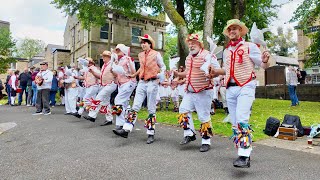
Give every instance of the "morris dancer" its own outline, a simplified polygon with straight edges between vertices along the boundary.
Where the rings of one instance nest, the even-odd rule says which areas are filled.
[[[125,123],[125,115],[128,105],[129,105],[130,97],[136,86],[136,80],[137,79],[128,77],[128,75],[135,73],[136,73],[136,71],[134,63],[129,55],[130,53],[130,48],[126,46],[123,44],[119,44],[116,46],[115,53],[117,54],[118,58],[115,62],[116,65],[113,66],[113,70],[117,75],[118,89],[118,93],[116,97],[115,98],[115,104],[112,109],[112,114],[117,116],[116,117],[116,128],[112,131],[115,133],[123,128],[123,126]]]
[[[233,19],[228,21],[222,33],[230,39],[230,43],[224,51],[223,57],[224,67],[223,69],[216,69],[211,66],[211,75],[214,76],[226,74],[225,79],[227,88],[226,95],[227,103],[232,123],[232,128],[233,134],[232,138],[238,149],[238,158],[233,163],[234,167],[250,167],[250,156],[252,149],[252,137],[250,125],[248,124],[250,115],[250,109],[255,99],[255,92],[256,86],[254,70],[255,65],[259,66],[265,69],[269,66],[268,62],[270,55],[268,51],[261,52],[257,45],[253,43],[247,42],[241,38],[248,33],[248,29],[243,22],[237,19]]]
[[[73,73],[72,69],[68,69],[68,67],[66,67],[65,70],[64,79],[60,81],[65,87],[65,107],[66,111],[65,115],[72,115],[77,114],[76,106],[77,100],[78,91],[77,88],[76,81],[74,77],[77,75]]]
[[[147,34],[139,38],[143,52],[139,53],[140,68],[137,72],[130,76],[132,78],[139,75],[140,80],[136,89],[136,92],[132,109],[129,113],[126,122],[121,130],[113,131],[118,135],[127,139],[128,133],[132,131],[135,122],[137,118],[137,112],[139,111],[144,100],[147,96],[147,103],[149,115],[145,122],[145,126],[147,129],[148,138],[147,140],[147,144],[150,144],[154,142],[155,127],[156,117],[156,99],[158,91],[159,77],[161,81],[164,76],[164,72],[166,68],[160,53],[154,50],[155,46],[154,40]]]
[[[212,82],[205,74],[205,72],[200,69],[205,63],[212,66],[219,68],[219,65],[215,56],[208,51],[203,48],[203,44],[200,40],[198,34],[191,34],[187,37],[186,42],[189,47],[190,53],[186,60],[186,70],[183,72],[179,72],[175,71],[175,76],[186,77],[186,90],[179,108],[179,113],[180,113],[178,121],[180,125],[184,130],[184,140],[179,144],[184,145],[192,141],[196,140],[196,134],[192,117],[192,112],[196,111],[198,115],[198,119],[201,121],[200,134],[202,137],[202,144],[200,148],[200,152],[205,152],[209,150],[211,144],[210,139],[212,135],[212,129],[210,112],[212,99],[212,86],[213,86]]]
[[[99,78],[95,77],[92,72],[99,74],[100,72],[96,66],[95,67],[95,63],[93,59],[89,57],[88,57],[85,59],[88,63],[88,69],[86,70],[84,70],[84,75],[82,78],[81,76],[79,77],[75,76],[75,80],[76,79],[84,80],[84,86],[85,94],[82,101],[80,101],[79,105],[79,109],[77,113],[75,114],[74,115],[79,118],[80,118],[83,112],[86,108],[88,106],[91,104],[90,99],[95,98],[97,94],[99,91]],[[89,70],[90,68],[90,72]]]
[[[86,119],[94,123],[99,112],[102,114],[105,114],[106,120],[101,126],[111,125],[112,123],[113,118],[111,114],[111,108],[109,107],[111,94],[116,90],[117,86],[115,76],[112,71],[112,64],[111,55],[112,55],[110,51],[104,51],[102,54],[102,58],[104,63],[101,70],[101,73],[99,73],[90,68],[89,70],[95,77],[100,79],[100,90],[98,94],[95,99],[90,99],[91,103],[89,113],[87,116],[82,116]]]

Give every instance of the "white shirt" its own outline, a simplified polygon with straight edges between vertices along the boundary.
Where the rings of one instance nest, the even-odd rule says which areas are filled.
[[[16,84],[16,80],[17,76],[15,75],[13,75],[9,78],[11,78],[11,86],[15,91],[17,89]]]
[[[158,52],[156,58],[157,63],[161,70],[161,74],[162,73],[166,70],[166,66],[165,65],[162,57],[160,53],[161,52]]]
[[[52,84],[53,74],[50,70],[46,69],[48,70],[37,72],[39,73],[35,76],[39,76],[43,78],[44,80],[42,85],[41,86],[37,85],[37,87],[39,90],[44,89],[51,89]]]

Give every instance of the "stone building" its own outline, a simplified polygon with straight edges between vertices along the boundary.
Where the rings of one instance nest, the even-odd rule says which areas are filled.
[[[307,72],[308,77],[306,78],[310,78],[313,84],[320,84],[320,64],[315,65],[309,68],[305,68],[304,66],[305,62],[308,58],[308,54],[305,52],[310,45],[311,44],[311,40],[308,36],[308,34],[310,34],[320,30],[320,20],[318,20],[310,27],[306,30],[302,30],[298,28],[300,27],[294,27],[297,29],[298,41],[298,55],[299,67]]]
[[[142,16],[142,15],[138,18],[129,18],[119,13],[114,12],[112,20],[106,19],[106,24],[101,27],[91,27],[90,30],[83,29],[79,21],[76,16],[69,16],[67,22],[65,29],[64,36],[64,48],[70,50],[70,62],[78,63],[75,61],[80,57],[91,57],[102,65],[102,60],[100,54],[105,50],[107,50],[108,44],[108,38],[109,22],[111,25],[111,32],[110,44],[111,48],[115,48],[116,45],[121,43],[131,47],[131,55],[137,63],[138,59],[137,55],[141,50],[141,49],[138,37],[148,33],[154,40],[156,44],[155,50],[160,51],[162,54],[164,51],[164,35],[166,31],[166,25],[169,24],[165,22],[165,15],[154,17]]]
[[[14,70],[12,71],[19,70],[20,72],[20,73],[24,71],[24,69],[28,67],[28,61],[29,63],[28,59],[24,58],[13,58],[17,61],[12,63],[11,62],[9,69]],[[0,74],[0,78],[2,81],[4,83],[6,79],[7,73],[3,73],[5,74]]]
[[[49,44],[45,47],[44,51],[32,57],[29,63],[29,67],[33,66],[36,67],[40,67],[40,63],[44,61],[47,62],[48,62],[48,68],[51,69],[57,69],[58,65],[57,62],[65,61],[67,61],[62,64],[70,64],[69,58],[70,54],[69,56],[70,51],[64,49],[64,46],[51,44]],[[54,57],[58,58],[58,56],[54,54],[58,52],[59,51],[64,53],[66,52],[68,57],[66,58],[63,56],[59,55],[59,58],[61,57],[62,59],[54,59]],[[58,49],[58,51],[57,52],[56,50]]]

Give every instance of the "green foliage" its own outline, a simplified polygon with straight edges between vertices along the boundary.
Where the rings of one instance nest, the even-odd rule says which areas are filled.
[[[296,49],[297,44],[293,39],[293,33],[291,28],[287,29],[287,33],[285,34],[282,27],[278,27],[277,31],[279,32],[276,34],[272,34],[272,35],[268,43],[269,48],[270,46],[270,51],[280,56],[284,56],[288,57],[289,56],[293,54],[291,53],[289,53],[289,49]]]
[[[306,51],[307,55],[308,53],[309,59],[306,61],[305,66],[306,67],[311,67],[315,65],[319,65],[320,63],[320,31],[318,31],[318,32],[310,34],[308,36],[312,41],[312,43]]]
[[[318,20],[320,20],[320,1],[318,0],[304,0],[297,9],[294,13],[294,15],[290,21],[293,22],[299,21],[299,29],[306,30],[311,26]],[[309,39],[310,38],[312,43],[306,51],[307,55],[308,53],[308,58],[305,65],[308,67],[315,65],[320,63],[320,33],[319,31],[312,34],[308,34]]]
[[[165,53],[163,57],[165,65],[166,65],[167,69],[169,69],[169,63],[170,57],[177,55],[178,55],[177,41],[177,39],[178,41],[177,36],[172,36],[169,34],[165,34]]]
[[[132,18],[141,16],[139,12],[147,7],[152,7],[153,11],[158,13],[162,11],[162,7],[160,1],[161,0],[83,0],[79,1],[75,0],[52,0],[52,4],[56,5],[56,8],[61,9],[68,15],[72,15],[76,14],[81,23],[84,28],[88,29],[92,26],[101,26],[105,24],[107,16],[108,7],[112,7],[112,10],[115,11],[120,12],[125,15]]]
[[[276,10],[280,5],[273,5],[271,0],[246,0],[245,7],[245,11],[244,15],[241,19],[241,21],[245,22],[247,27],[250,29],[255,21],[259,29],[266,28],[271,23],[272,19],[277,17]],[[225,25],[228,20],[233,19],[234,12],[232,10],[231,0],[215,0],[215,10],[213,26],[213,34],[219,39],[219,43],[223,45],[225,38],[222,33]],[[203,31],[204,18],[205,0],[186,0],[186,2],[190,8],[186,13],[186,19],[188,26],[189,32]],[[268,39],[270,35],[266,35],[266,39]]]
[[[16,59],[12,58],[12,53],[14,49],[15,45],[15,42],[11,36],[11,34],[8,28],[0,28],[0,74],[3,73],[7,72],[6,71],[9,67],[10,63],[15,62],[15,60]]]
[[[22,41],[18,43],[17,52],[17,56],[22,58],[26,58],[30,60],[32,57],[43,51],[44,51],[45,45],[44,41],[40,40],[33,39],[27,38],[25,38],[21,40]]]

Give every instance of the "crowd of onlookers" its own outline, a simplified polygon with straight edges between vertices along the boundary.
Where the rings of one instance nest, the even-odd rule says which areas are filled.
[[[24,105],[29,106],[35,106],[36,104],[37,96],[38,92],[38,88],[35,82],[36,77],[39,72],[40,72],[40,68],[31,67],[29,68],[25,68],[23,72],[18,71],[20,70],[16,70],[14,71],[9,69],[7,72],[7,76],[5,82],[2,84],[1,82],[3,88],[0,87],[0,90],[5,90],[6,93],[8,97],[7,105],[16,106]],[[55,96],[59,89],[58,88],[58,82],[57,71],[53,70],[53,76],[51,84],[50,95],[50,103],[51,107],[56,105]]]

